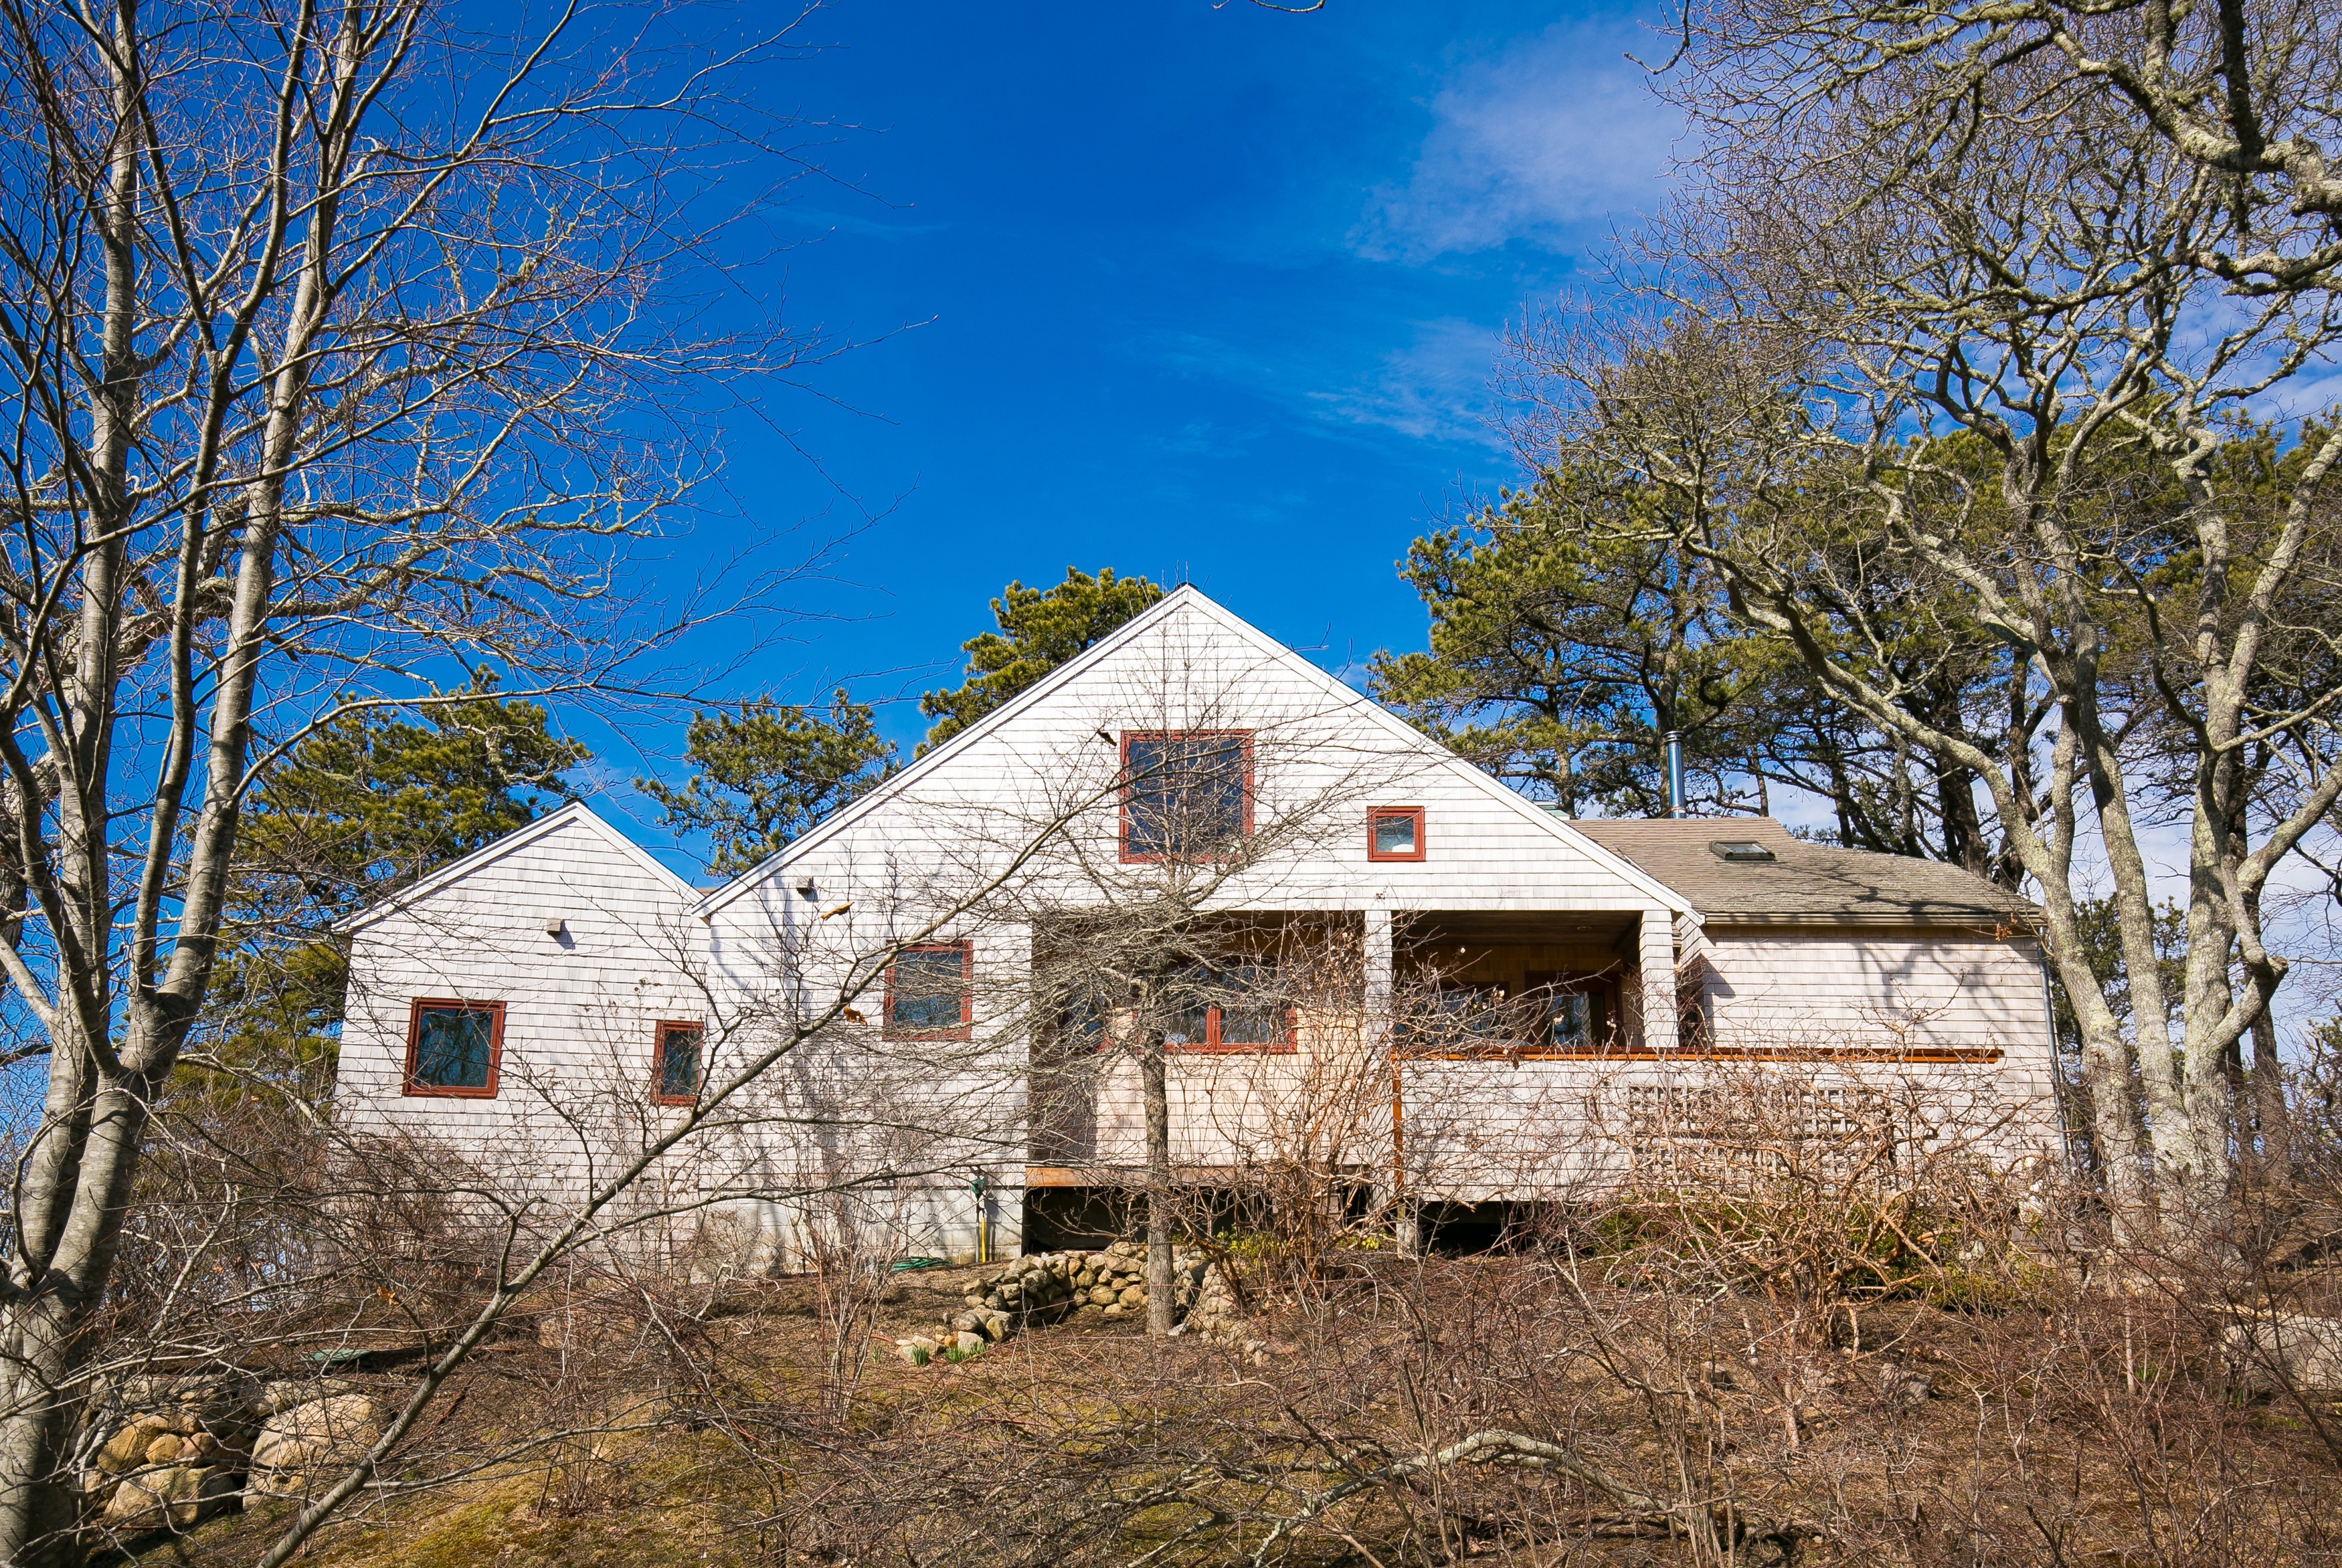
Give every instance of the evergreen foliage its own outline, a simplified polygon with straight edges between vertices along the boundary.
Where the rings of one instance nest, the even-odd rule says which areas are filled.
[[[1118,577],[1111,568],[1103,568],[1094,576],[1069,566],[1065,581],[1046,590],[1029,588],[1014,580],[991,604],[999,630],[982,634],[961,644],[968,658],[964,684],[956,689],[931,691],[921,696],[920,710],[935,722],[918,750],[924,753],[998,707],[1161,599],[1165,589],[1143,577]]]
[[[698,771],[681,790],[647,778],[635,784],[663,807],[662,825],[682,832],[706,833],[710,842],[710,870],[728,877],[753,868],[889,775],[896,765],[896,747],[876,734],[872,707],[853,703],[842,688],[835,694],[826,717],[806,708],[759,698],[736,713],[701,713],[687,726],[686,759]]]
[[[1376,655],[1370,668],[1370,692],[1488,771],[1576,814],[1666,815],[1662,738],[1671,729],[1684,733],[1692,793],[1709,812],[1749,808],[1732,780],[1747,764],[1744,696],[1777,664],[1761,642],[1735,628],[1706,569],[1686,561],[1660,536],[1636,542],[1631,515],[1647,499],[1585,473],[1550,471],[1469,523],[1416,540],[1400,569],[1432,614],[1428,652]],[[1617,515],[1610,530],[1573,525],[1560,502],[1566,491],[1582,506],[1596,488]]]
[[[493,696],[494,675],[483,670],[465,699],[425,711],[419,724],[369,711],[347,714],[298,744],[256,788],[240,836],[235,902],[226,952],[213,995],[213,1034],[224,1058],[259,1072],[330,1068],[343,1016],[349,947],[331,925],[539,816],[575,793],[562,774],[588,759],[586,747],[552,733],[544,707]]]

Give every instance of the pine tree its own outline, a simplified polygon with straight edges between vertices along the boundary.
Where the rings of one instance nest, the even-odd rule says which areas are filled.
[[[1620,524],[1613,534],[1566,522],[1556,503],[1564,493],[1583,507],[1599,476],[1552,470],[1469,523],[1416,540],[1399,570],[1431,612],[1428,652],[1377,655],[1370,668],[1369,691],[1485,769],[1576,814],[1662,815],[1666,808],[1662,738],[1670,730],[1684,734],[1694,794],[1711,811],[1755,804],[1740,784],[1746,759],[1744,694],[1763,681],[1768,661],[1760,644],[1732,624],[1706,574],[1663,544],[1629,543],[1631,515],[1644,498],[1617,485],[1605,498]]]
[[[1164,589],[1143,577],[1120,578],[1108,567],[1093,576],[1068,566],[1066,581],[1046,590],[1028,588],[1014,580],[990,605],[1000,630],[983,634],[961,644],[968,658],[964,684],[956,689],[927,692],[920,700],[921,714],[936,721],[918,750],[923,753],[993,711],[1164,597]]]
[[[241,834],[228,951],[212,997],[210,1033],[223,1056],[260,1073],[331,1067],[347,984],[347,944],[330,926],[535,818],[575,793],[561,774],[590,757],[585,745],[553,734],[544,707],[493,696],[494,675],[484,670],[464,700],[426,710],[420,724],[367,712],[347,715],[298,744],[256,788]]]
[[[734,713],[701,713],[687,727],[686,758],[698,772],[681,790],[653,780],[637,779],[636,785],[663,807],[662,826],[708,835],[711,871],[734,876],[758,864],[894,772],[896,748],[876,734],[872,707],[853,703],[842,688],[835,694],[826,718],[807,708],[759,698]]]

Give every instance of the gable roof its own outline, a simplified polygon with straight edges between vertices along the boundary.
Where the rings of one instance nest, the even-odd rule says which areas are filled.
[[[694,912],[706,918],[781,871],[792,861],[876,811],[912,784],[936,773],[979,742],[1085,676],[1091,669],[1183,612],[1204,614],[1229,635],[1244,641],[1346,709],[1359,713],[1493,800],[1502,800],[1523,823],[1533,823],[1664,907],[1697,919],[1697,912],[1683,895],[1629,859],[1578,832],[1579,824],[1544,810],[1425,735],[1415,727],[1265,634],[1189,584],[1182,585],[1007,702],[954,735],[766,861],[700,899]]]
[[[698,895],[695,888],[581,801],[574,801],[440,868],[393,895],[333,924],[332,931],[345,936],[416,904],[488,864],[572,825],[585,825],[638,866],[650,872],[687,903]]]
[[[1813,844],[1795,838],[1774,818],[1583,821],[1579,830],[1632,859],[1689,899],[1711,925],[1870,925],[1992,927],[2011,924],[2032,928],[2040,918],[2037,906],[1980,876],[1942,863]],[[1711,844],[1751,841],[1772,852],[1773,860],[1728,861],[1712,850]]]

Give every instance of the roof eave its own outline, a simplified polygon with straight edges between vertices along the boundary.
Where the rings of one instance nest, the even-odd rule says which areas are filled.
[[[2030,934],[2038,933],[2042,920],[2037,913],[2012,911],[1852,911],[1786,913],[1710,909],[1705,912],[1705,924],[1711,928],[1738,929],[1754,927],[1947,929],[2001,932],[2012,929]]]

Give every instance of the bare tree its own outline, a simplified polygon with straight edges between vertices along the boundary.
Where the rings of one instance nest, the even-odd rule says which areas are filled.
[[[2342,253],[2342,185],[2330,155],[2342,124],[2342,24],[2320,6],[2237,0],[2198,7],[2150,0],[2103,5],[2043,0],[1983,6],[1942,0],[1910,7],[1857,0],[1767,0],[1691,7],[1683,14],[1682,55],[1694,61],[1701,113],[1767,137],[1878,83],[1902,105],[1896,121],[1876,121],[1827,148],[1828,155],[1861,157],[1929,119],[1956,127],[1980,99],[2005,114],[2012,77],[2047,85],[2045,130],[2064,103],[2089,102],[2093,116],[2117,128],[2108,148],[2152,144],[2217,183],[2221,221],[2191,235],[2174,258],[2250,293],[2329,293]]]
[[[1585,443],[1669,495],[1665,528],[1726,578],[1736,614],[1789,644],[1833,699],[1982,788],[2016,864],[2041,893],[2049,954],[2080,1020],[2094,1137],[2124,1204],[2217,1214],[2236,1169],[2240,1041],[2263,1019],[2288,964],[2264,941],[2258,899],[2277,866],[2319,830],[2342,789],[2333,710],[2342,690],[2326,613],[2337,577],[2330,477],[2342,441],[2330,422],[2283,414],[2282,389],[2342,342],[2342,315],[2313,268],[2282,288],[2253,282],[2278,263],[2213,264],[2259,200],[2054,49],[2026,45],[2038,6],[1998,46],[1956,17],[1904,48],[1885,24],[1857,68],[1820,9],[1778,8],[1756,22],[1710,15],[1679,92],[1708,135],[1686,205],[1646,233],[1614,312],[1556,321],[1523,345],[1531,442]],[[2162,981],[2147,837],[2160,814],[2187,827],[2187,952],[2177,995]],[[1934,667],[1907,658],[1915,610],[1947,659],[1997,648],[1997,674],[1973,699],[1998,712],[1929,715],[1912,694]],[[2095,862],[2108,874],[2130,1014],[2118,1017],[2081,924]],[[2293,76],[2290,33],[2268,41],[2277,100],[2313,118],[2331,80]],[[2289,11],[2305,61],[2331,42],[2327,24]],[[2273,1032],[2263,1029],[2254,1072],[2274,1079]],[[2310,213],[2284,221],[2295,241],[2324,220]],[[2109,35],[2157,9],[2119,10]]]
[[[1086,1136],[1058,1142],[1057,1161],[1104,1188],[1128,1183],[1134,1152],[1146,1212],[1150,1332],[1166,1336],[1176,1325],[1174,1242],[1182,1229],[1208,1237],[1212,1195],[1231,1196],[1238,1165],[1310,1106],[1376,1109],[1380,1098],[1356,1093],[1374,1074],[1358,1045],[1376,1027],[1364,997],[1359,914],[1342,887],[1321,884],[1322,865],[1355,839],[1366,809],[1438,762],[1362,726],[1357,698],[1296,694],[1249,649],[1216,646],[1209,628],[1167,633],[1156,650],[1104,684],[1096,701],[1117,729],[1081,734],[1042,772],[1052,783],[1030,809],[1073,823],[1078,800],[1112,801],[1016,884],[1003,912],[1031,943],[1030,989],[1017,1005],[1033,1060],[1046,1066],[1032,1113],[1037,1140],[1077,1123]],[[1030,834],[1019,812],[970,828],[975,842]],[[1347,1118],[1344,1133],[1314,1140],[1313,1156],[1358,1143],[1358,1124]]]
[[[0,743],[6,984],[46,1043],[47,1094],[15,1168],[0,1331],[0,1557],[28,1563],[61,1553],[74,1504],[58,1474],[156,1100],[205,1001],[246,793],[275,755],[355,704],[447,701],[481,660],[504,664],[515,692],[590,692],[661,634],[626,612],[620,545],[656,528],[706,464],[692,442],[686,377],[779,371],[807,346],[761,326],[734,342],[690,342],[677,328],[663,276],[692,235],[697,150],[726,121],[722,71],[772,55],[761,45],[727,62],[688,54],[674,37],[592,31],[573,6],[532,35],[496,37],[423,0],[250,6],[11,6],[1,19],[0,333],[8,400]]]

